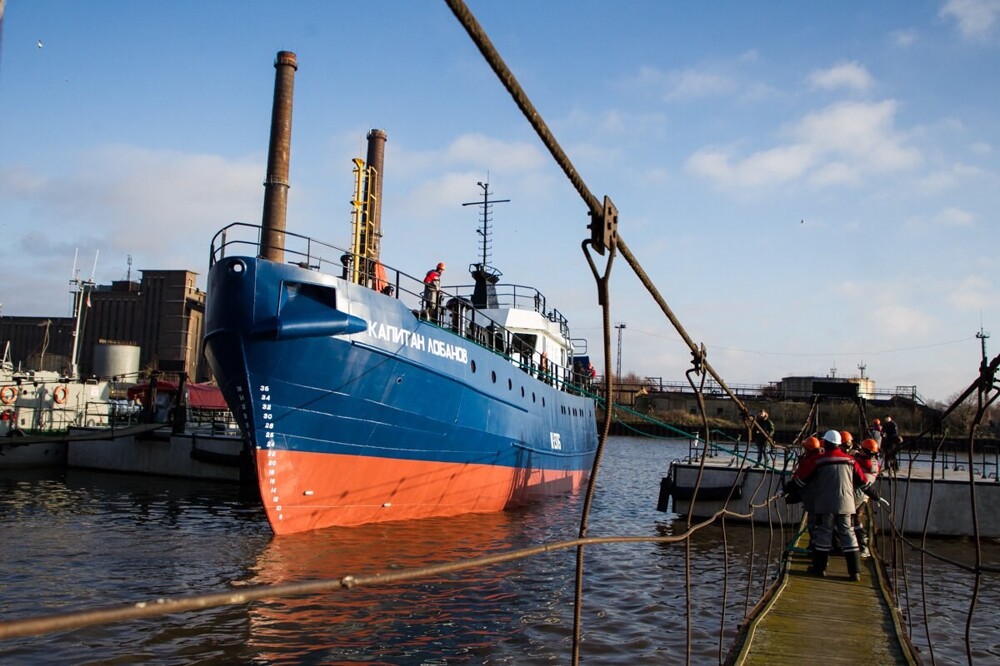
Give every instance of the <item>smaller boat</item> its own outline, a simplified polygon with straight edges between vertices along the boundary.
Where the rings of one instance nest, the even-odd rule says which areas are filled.
[[[249,452],[219,389],[215,385],[157,380],[134,385],[127,390],[127,398],[116,405],[114,423],[111,428],[72,428],[67,461],[69,467],[185,478],[256,483]]]
[[[10,360],[8,342],[0,367],[0,468],[48,466],[66,464],[66,436],[72,426],[108,427],[109,423],[108,402],[110,391],[108,382],[86,379],[53,371],[29,370],[15,370]]]

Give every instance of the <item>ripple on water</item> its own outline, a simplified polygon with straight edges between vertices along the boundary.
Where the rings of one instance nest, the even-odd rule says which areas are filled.
[[[576,537],[583,495],[555,498],[507,512],[328,530],[273,538],[259,508],[242,502],[234,485],[68,471],[27,474],[0,473],[0,561],[4,562],[1,619],[144,600],[171,594],[213,592],[247,586],[389,572]],[[571,656],[576,552],[569,548],[514,562],[403,584],[385,584],[304,597],[291,597],[135,622],[94,627],[41,638],[0,643],[0,662],[24,664],[72,663],[439,664],[563,664]],[[720,625],[726,647],[745,613],[775,572],[762,564],[761,555],[786,543],[791,533],[728,526],[726,550],[719,527],[696,534],[690,546],[690,594],[685,584],[684,544],[606,544],[585,550],[582,659],[603,664],[675,663],[684,661],[688,628],[684,613],[690,595],[692,662],[718,663]],[[655,441],[613,438],[609,441],[589,524],[589,535],[671,535],[683,530],[676,516],[655,512],[656,491],[669,462],[687,448]],[[931,603],[939,663],[966,663],[961,640],[968,604],[969,581],[950,576],[933,582]],[[1000,600],[990,578],[981,594],[976,619],[976,659],[989,663],[1000,653],[989,612]],[[752,584],[745,574],[751,551],[756,553]],[[725,587],[723,573],[727,561],[732,575]],[[987,557],[996,565],[996,544]]]

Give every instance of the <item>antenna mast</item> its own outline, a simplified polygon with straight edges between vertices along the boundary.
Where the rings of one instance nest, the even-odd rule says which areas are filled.
[[[81,280],[78,276],[76,266],[77,256],[75,252],[73,275],[70,281],[70,286],[76,286],[75,296],[75,303],[74,312],[75,326],[73,336],[73,343],[71,355],[70,378],[75,379],[79,377],[78,360],[82,330],[82,319],[84,303],[89,307],[90,303],[88,290],[92,289],[95,284],[94,280],[99,252],[95,252],[95,260],[91,278],[87,280]]]
[[[481,188],[483,195],[482,201],[462,203],[463,206],[476,205],[481,206],[481,211],[482,229],[477,229],[477,233],[480,235],[481,263],[482,270],[487,271],[491,268],[489,264],[491,245],[491,240],[492,230],[490,225],[492,221],[492,206],[497,203],[502,203],[509,202],[509,199],[490,199],[489,182],[477,182],[477,185]]]
[[[987,360],[986,341],[990,336],[990,334],[984,331],[981,324],[980,331],[976,335],[977,338],[981,340],[982,356],[981,366],[984,371],[987,366]]]

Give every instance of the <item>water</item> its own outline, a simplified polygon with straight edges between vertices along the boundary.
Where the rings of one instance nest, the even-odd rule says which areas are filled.
[[[509,512],[325,530],[273,538],[259,506],[241,501],[237,488],[228,485],[69,470],[0,473],[0,563],[0,620],[116,605],[171,595],[216,592],[247,586],[391,571],[575,538],[583,496],[564,496]],[[0,663],[36,664],[191,663],[318,664],[564,664],[571,658],[575,551],[565,550],[515,562],[420,581],[333,591],[325,595],[280,599],[0,642]],[[583,662],[604,664],[683,663],[686,646],[684,544],[603,544],[586,550]],[[775,571],[765,563],[793,536],[791,530],[768,530],[729,525],[726,529],[729,577],[725,584],[722,530],[714,527],[691,541],[692,617],[692,662],[718,663],[720,625],[724,622],[723,655],[744,615]],[[614,437],[608,443],[590,523],[590,535],[669,535],[683,531],[677,516],[654,511],[659,484],[670,460],[686,454],[686,443]],[[956,616],[934,635],[936,647],[963,635],[967,606],[955,601]],[[935,649],[939,663],[965,663],[963,646]],[[978,637],[985,654],[998,655],[992,622],[980,621],[989,629]],[[980,599],[980,609],[994,608],[1000,600],[994,584]],[[938,581],[945,589],[934,610],[947,615],[948,583]],[[757,553],[749,579],[751,549]],[[995,545],[987,558],[999,561]]]

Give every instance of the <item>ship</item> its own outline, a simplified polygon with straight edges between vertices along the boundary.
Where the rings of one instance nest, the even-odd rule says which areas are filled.
[[[385,131],[369,131],[367,160],[355,159],[355,194],[350,247],[343,248],[285,230],[292,79],[298,64],[293,53],[280,51],[275,61],[276,76],[262,225],[234,223],[219,231],[211,242],[205,313],[205,355],[227,403],[251,449],[263,508],[276,535],[339,526],[500,511],[544,496],[578,491],[588,480],[597,449],[595,405],[579,363],[586,344],[571,337],[567,320],[536,288],[499,281],[503,274],[484,258],[470,265],[471,285],[451,287],[424,284],[427,276],[409,274],[381,262],[381,200]],[[484,226],[489,219],[489,185],[482,183]]]
[[[74,342],[68,366],[61,371],[16,367],[11,358],[11,342],[6,340],[0,360],[0,468],[62,466],[67,460],[67,435],[71,427],[82,426],[104,428],[110,424],[109,410],[110,382],[96,378],[81,376],[78,366],[79,341],[82,334],[82,309],[89,298],[88,290],[93,287],[93,280],[80,280],[75,277],[76,270],[74,265],[74,278],[69,282],[77,288],[71,292],[74,298]]]

